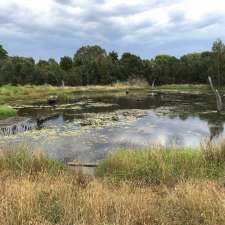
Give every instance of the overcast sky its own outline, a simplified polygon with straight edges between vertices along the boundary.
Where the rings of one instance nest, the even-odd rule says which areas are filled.
[[[225,0],[0,0],[0,42],[8,51],[10,55],[16,55],[31,56],[37,59],[42,58],[55,58],[59,60],[60,56],[68,55],[72,56],[80,46],[96,44],[100,45],[108,51],[115,50],[120,54],[127,51],[137,54],[144,58],[151,58],[158,54],[171,54],[177,56],[190,52],[210,49],[213,41],[218,38],[225,40]]]

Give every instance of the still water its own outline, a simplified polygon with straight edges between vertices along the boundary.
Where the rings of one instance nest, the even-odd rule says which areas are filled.
[[[83,161],[96,161],[104,158],[110,152],[126,148],[146,148],[152,145],[158,144],[166,146],[181,146],[195,148],[206,140],[217,140],[225,135],[224,127],[225,119],[225,115],[217,115],[214,96],[209,94],[200,95],[190,94],[153,93],[143,94],[137,94],[117,96],[107,96],[77,99],[72,102],[54,106],[49,106],[44,102],[37,102],[19,107],[19,116],[36,117],[41,115],[45,115],[57,112],[59,115],[45,122],[40,129],[26,132],[7,137],[1,137],[0,145],[12,145],[23,142],[29,144],[35,149],[39,149],[46,152],[52,157],[66,161],[74,160]]]

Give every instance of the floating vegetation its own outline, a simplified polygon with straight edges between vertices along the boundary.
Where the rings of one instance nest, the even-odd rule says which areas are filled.
[[[87,126],[96,128],[97,127],[101,128],[102,127],[106,127],[121,126],[123,123],[124,125],[132,122],[143,116],[147,115],[147,111],[143,110],[139,110],[133,109],[135,110],[128,110],[130,111],[124,110],[119,110],[114,112],[104,113],[84,113],[82,114],[82,118],[79,119],[79,122],[81,126]]]
[[[118,104],[114,104],[99,102],[87,102],[89,103],[85,106],[88,107],[92,108],[95,107],[93,108],[102,107],[111,107],[118,106]]]

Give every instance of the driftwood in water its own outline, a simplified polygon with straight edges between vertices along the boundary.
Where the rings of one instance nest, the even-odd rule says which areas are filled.
[[[210,86],[216,97],[217,105],[217,111],[220,112],[222,111],[223,107],[222,99],[220,95],[218,90],[214,88],[214,86],[211,78],[209,75],[208,79],[210,84]]]
[[[48,120],[56,118],[61,114],[58,113],[54,113],[46,116],[42,116],[37,118],[37,125],[39,126]]]
[[[34,129],[37,127],[37,122],[29,118],[23,117],[11,117],[13,118],[3,119],[5,120],[0,120],[0,135],[8,136],[11,135],[21,132],[24,132],[29,130]]]

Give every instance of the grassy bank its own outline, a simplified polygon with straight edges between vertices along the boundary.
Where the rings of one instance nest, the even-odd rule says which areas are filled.
[[[159,90],[173,92],[188,92],[202,93],[211,91],[210,87],[209,85],[199,84],[171,84],[169,85],[165,85],[157,86],[156,85],[155,90]],[[223,90],[225,89],[223,88],[222,88]]]
[[[134,91],[147,90],[148,86],[145,85],[147,84],[140,84],[134,85],[136,84],[122,83],[112,84],[114,85],[104,86],[86,86],[68,87],[64,87],[64,90],[60,87],[56,87],[48,85],[37,86],[33,85],[17,86],[6,85],[0,87],[0,103],[10,102],[18,100],[31,100],[47,98],[50,95],[58,95],[63,93],[66,94],[72,94],[90,96],[88,95],[107,93],[114,93],[123,92],[123,93],[127,90]]]
[[[41,153],[31,153],[29,148],[21,147],[16,150],[2,150],[0,156],[0,224],[9,225],[20,225],[25,224],[48,225],[52,224],[67,225],[79,224],[86,225],[110,224],[133,225],[145,224],[162,225],[196,225],[200,224],[209,225],[218,225],[225,224],[225,193],[224,170],[225,148],[222,144],[218,146],[208,146],[198,152],[182,150],[159,149],[145,152],[141,151],[124,151],[110,156],[102,162],[98,169],[99,176],[95,178],[88,177],[70,170],[60,163],[48,158]],[[146,182],[137,182],[137,180]]]
[[[16,112],[17,114],[16,110],[9,106],[4,105],[0,105],[0,119],[4,119],[9,117],[16,116]]]
[[[74,94],[79,97],[86,96],[86,97],[95,95],[110,94],[124,94],[127,89],[131,93],[137,91],[142,91],[146,92],[152,89],[151,87],[144,83],[115,83],[117,84],[102,86],[93,86],[95,85],[89,86],[65,87],[63,90],[61,87],[56,87],[48,85],[37,86],[33,85],[17,86],[6,85],[0,87],[0,104],[8,103],[19,100],[30,101],[38,99],[47,99],[49,95],[58,95],[63,94],[67,95]],[[207,85],[191,85],[185,84],[183,85],[168,85],[156,86],[153,90],[157,91],[180,92],[202,93],[210,91],[210,87]],[[220,90],[225,91],[224,86]]]

